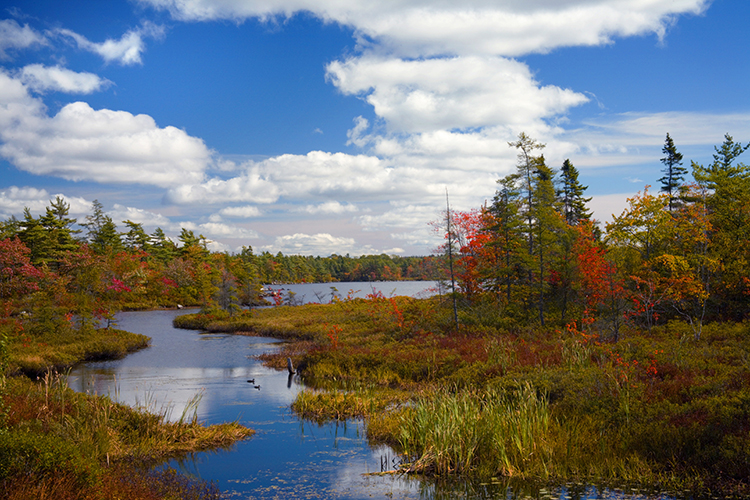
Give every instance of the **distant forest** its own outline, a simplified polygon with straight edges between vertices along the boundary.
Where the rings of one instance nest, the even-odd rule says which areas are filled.
[[[209,252],[205,237],[183,228],[176,244],[159,228],[147,235],[140,223],[124,221],[124,232],[104,211],[98,199],[93,202],[93,213],[81,221],[69,217],[69,205],[59,197],[51,201],[44,214],[34,217],[27,208],[22,219],[11,218],[0,223],[0,298],[4,300],[6,317],[21,310],[31,310],[46,302],[51,308],[92,317],[106,316],[119,309],[182,305],[219,305],[225,308],[233,305],[257,303],[261,284],[270,283],[403,280],[429,280],[439,277],[439,256],[405,257],[382,255],[316,257],[263,253],[255,254],[251,247],[243,247],[239,254]]]

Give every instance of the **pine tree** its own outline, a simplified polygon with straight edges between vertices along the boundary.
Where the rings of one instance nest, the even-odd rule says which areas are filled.
[[[561,189],[558,190],[558,197],[562,207],[562,213],[567,224],[571,226],[577,225],[582,222],[590,220],[591,214],[586,205],[591,199],[582,196],[588,186],[582,186],[578,180],[578,172],[569,159],[565,159],[561,168]]]
[[[142,224],[134,222],[130,220],[127,220],[122,222],[129,228],[128,232],[124,234],[124,243],[127,248],[131,250],[142,250],[148,252],[151,247],[151,238],[145,231]]]
[[[711,227],[710,255],[719,263],[718,269],[713,279],[716,283],[711,289],[717,292],[721,290],[722,315],[729,317],[741,318],[747,314],[747,271],[750,260],[750,241],[747,236],[750,232],[750,167],[735,160],[749,148],[750,144],[735,143],[730,135],[726,133],[724,143],[719,147],[715,147],[714,161],[707,167],[693,163],[693,174],[696,180],[709,194],[706,201]]]
[[[499,291],[504,289],[507,304],[512,303],[512,285],[518,281],[520,269],[524,269],[523,244],[522,226],[523,222],[519,214],[521,202],[520,193],[517,188],[518,174],[511,174],[497,181],[500,186],[496,192],[492,204],[488,209],[494,223],[488,228],[492,235],[490,243],[497,255],[494,273],[495,288]]]
[[[20,222],[18,236],[31,251],[31,258],[34,265],[47,264],[53,269],[57,269],[62,258],[68,252],[77,250],[79,245],[73,236],[81,231],[71,229],[71,226],[76,223],[76,219],[68,218],[69,206],[62,197],[58,196],[51,202],[44,215],[34,218],[28,208],[24,208],[24,220]]]
[[[174,242],[168,238],[160,227],[158,226],[151,237],[152,244],[150,250],[151,255],[161,262],[166,264],[174,259],[178,252],[178,250]]]
[[[537,297],[537,304],[541,326],[545,326],[545,296],[548,286],[548,275],[554,253],[559,239],[558,234],[561,222],[555,197],[554,182],[554,172],[546,165],[543,155],[534,160],[534,181],[531,206],[532,218],[535,223],[533,229],[537,243],[532,254],[535,262]]]
[[[677,151],[672,138],[667,132],[665,143],[662,151],[665,156],[660,161],[665,165],[662,171],[665,175],[658,180],[662,183],[661,191],[669,195],[669,211],[672,212],[675,207],[679,192],[687,170],[682,164],[683,155]]]
[[[88,229],[87,240],[96,253],[101,255],[111,251],[116,252],[120,251],[123,247],[121,239],[116,226],[112,219],[104,213],[103,205],[97,200],[92,201],[93,214],[86,217],[87,222],[80,225]]]
[[[518,158],[517,167],[518,177],[521,184],[521,191],[524,195],[526,201],[523,210],[526,216],[527,222],[527,237],[528,251],[530,255],[534,253],[533,214],[532,215],[534,173],[536,164],[538,157],[533,155],[534,150],[541,150],[546,146],[540,143],[521,132],[518,137],[518,141],[508,143],[510,147],[514,147],[519,150],[517,157]]]

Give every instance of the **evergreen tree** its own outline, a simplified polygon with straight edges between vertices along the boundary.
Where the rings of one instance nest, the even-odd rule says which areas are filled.
[[[96,253],[100,254],[104,254],[108,252],[117,252],[123,249],[122,242],[116,226],[112,219],[104,213],[103,205],[97,200],[92,201],[93,214],[86,217],[87,222],[80,225],[88,229],[87,240]]]
[[[518,137],[518,141],[514,142],[508,142],[509,146],[514,147],[519,150],[517,157],[517,171],[520,184],[520,191],[523,198],[525,200],[521,207],[521,213],[526,219],[525,231],[526,237],[528,255],[531,256],[535,254],[534,227],[535,221],[532,207],[533,205],[534,175],[537,161],[539,157],[533,155],[533,151],[542,149],[546,146],[540,143],[521,132]],[[527,273],[527,280],[530,285],[533,281],[532,269],[528,266]]]
[[[69,206],[62,197],[58,196],[46,209],[45,214],[37,218],[33,217],[28,208],[24,208],[24,220],[19,223],[20,230],[18,236],[31,251],[31,258],[34,265],[47,264],[53,269],[57,269],[62,258],[68,252],[77,250],[79,245],[73,235],[81,231],[71,229],[72,225],[76,223],[76,219],[68,218]]]
[[[178,250],[174,242],[168,238],[160,227],[158,226],[151,237],[152,245],[150,249],[150,254],[159,261],[165,264],[173,260],[177,254]]]
[[[151,247],[151,238],[145,231],[141,223],[137,223],[127,220],[122,222],[129,228],[128,232],[124,234],[124,243],[126,247],[131,250],[142,250],[148,252]]]
[[[675,207],[675,200],[677,199],[684,177],[687,172],[686,168],[681,166],[682,164],[683,155],[677,151],[672,138],[667,132],[665,143],[662,151],[665,156],[660,161],[665,165],[662,171],[665,175],[658,180],[662,183],[661,191],[667,194],[669,198],[669,211],[672,212]]]
[[[719,298],[722,313],[728,317],[742,318],[747,316],[748,277],[747,269],[750,264],[750,189],[750,166],[737,162],[737,158],[749,148],[750,144],[735,143],[730,135],[726,134],[722,147],[715,147],[714,161],[707,167],[693,163],[693,174],[698,183],[708,191],[706,203],[709,214],[709,221],[712,226],[710,248],[711,257],[719,263],[711,290],[724,294]]]
[[[531,210],[534,222],[533,231],[537,242],[531,255],[534,259],[534,270],[536,275],[537,305],[541,327],[545,325],[545,296],[548,286],[548,277],[558,240],[561,221],[556,203],[553,179],[555,173],[546,165],[543,155],[535,159],[534,180]]]
[[[588,221],[591,217],[591,213],[586,205],[591,199],[582,196],[588,186],[582,186],[578,180],[579,173],[568,158],[563,163],[561,170],[561,189],[558,190],[558,195],[562,208],[564,218],[568,225],[574,226],[584,221]]]
[[[525,268],[523,252],[524,248],[522,230],[523,222],[519,214],[521,202],[519,198],[521,192],[516,188],[519,174],[511,174],[497,181],[500,186],[496,192],[491,206],[488,210],[492,220],[492,225],[488,228],[492,236],[490,243],[496,255],[493,280],[495,283],[493,288],[499,292],[504,291],[506,303],[512,304],[513,284],[519,281],[519,271]]]

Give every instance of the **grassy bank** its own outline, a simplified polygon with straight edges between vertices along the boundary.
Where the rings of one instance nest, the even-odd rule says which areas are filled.
[[[10,336],[0,330],[0,488],[8,499],[162,499],[172,498],[204,500],[220,498],[220,492],[212,484],[190,480],[169,470],[157,470],[153,467],[169,458],[182,456],[191,452],[228,447],[237,441],[252,435],[253,431],[235,423],[205,426],[198,422],[194,412],[183,414],[178,421],[170,421],[168,413],[154,414],[143,408],[133,408],[119,404],[104,396],[91,396],[78,393],[68,388],[60,371],[85,360],[118,358],[133,350],[148,345],[148,337],[113,329],[84,330],[62,329],[54,333],[25,333],[17,330]],[[190,408],[195,411],[199,400],[197,396]]]
[[[37,335],[23,333],[13,337],[9,347],[9,365],[10,373],[21,373],[34,377],[40,376],[49,371],[61,372],[84,361],[119,359],[131,352],[148,346],[150,339],[146,336],[112,328],[101,328],[81,332],[71,329],[61,332],[48,331]]]
[[[370,439],[391,443],[408,456],[408,471],[479,478],[508,476],[557,481],[583,480],[641,484],[675,490],[688,489],[716,494],[747,493],[750,471],[750,324],[708,324],[698,340],[689,325],[674,321],[645,331],[624,328],[620,342],[611,342],[569,329],[512,328],[488,315],[461,311],[463,323],[459,333],[450,330],[451,310],[438,300],[375,297],[323,305],[278,308],[244,313],[231,318],[218,313],[180,317],[181,322],[212,331],[232,331],[290,339],[280,353],[264,357],[269,364],[282,368],[289,355],[311,388],[301,393],[293,407],[301,414],[315,419],[366,417]]]

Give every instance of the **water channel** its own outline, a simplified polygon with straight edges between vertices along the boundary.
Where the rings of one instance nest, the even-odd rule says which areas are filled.
[[[68,383],[74,390],[109,396],[122,403],[167,413],[176,420],[196,397],[200,397],[197,413],[198,419],[209,424],[235,420],[257,431],[255,435],[228,450],[198,453],[169,465],[192,476],[217,482],[226,499],[317,498],[353,499],[387,498],[420,499],[465,498],[566,498],[579,499],[610,498],[666,498],[582,486],[544,489],[496,484],[438,486],[430,482],[393,474],[371,474],[392,469],[395,454],[387,447],[369,447],[361,420],[319,425],[299,419],[288,408],[303,385],[299,379],[265,367],[256,359],[257,355],[277,349],[279,341],[273,339],[197,332],[172,328],[172,319],[191,310],[120,313],[117,318],[118,328],[151,336],[151,346],[119,360],[83,364],[70,373]],[[331,293],[330,285],[288,285],[303,302],[320,301],[314,294]],[[412,283],[405,289],[376,288],[386,295],[430,293]],[[363,294],[372,293],[369,284],[353,284]],[[338,284],[339,292],[348,295],[349,285]]]

